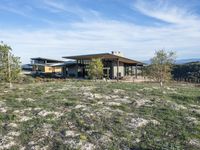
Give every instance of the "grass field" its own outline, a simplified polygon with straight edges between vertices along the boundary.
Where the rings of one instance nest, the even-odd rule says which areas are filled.
[[[71,80],[62,82],[51,82],[15,85],[11,90],[4,85],[0,85],[0,149],[56,149],[81,149],[86,150],[99,149],[118,150],[116,149],[130,150],[146,150],[150,149],[155,150],[180,150],[178,149],[196,150],[200,149],[200,88],[193,85],[177,84],[165,87],[164,89],[160,89],[158,85],[154,84],[113,83],[101,82],[80,81],[76,80],[74,81]]]

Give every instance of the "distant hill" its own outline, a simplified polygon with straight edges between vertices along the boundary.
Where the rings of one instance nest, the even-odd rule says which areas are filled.
[[[200,62],[200,58],[198,59],[199,58],[196,58],[192,59],[180,59],[176,61],[176,64],[183,64],[193,62]]]
[[[174,63],[179,64],[183,64],[193,62],[200,62],[200,58],[195,58],[191,59],[180,59],[176,60],[176,62]],[[146,64],[150,64],[150,60],[144,60],[146,61],[141,61]]]

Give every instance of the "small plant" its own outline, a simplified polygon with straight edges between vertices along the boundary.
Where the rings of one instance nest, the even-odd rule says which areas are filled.
[[[87,137],[83,134],[80,135],[80,140],[85,141],[87,140]]]

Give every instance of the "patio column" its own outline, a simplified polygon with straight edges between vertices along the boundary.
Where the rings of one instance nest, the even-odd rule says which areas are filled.
[[[131,67],[131,71],[130,76],[133,76],[134,72],[133,71],[133,65],[131,65],[130,69]]]
[[[76,60],[76,78],[78,78],[78,60]]]
[[[138,73],[137,69],[137,65],[136,63],[135,72],[135,76],[137,80]]]
[[[107,79],[109,79],[109,69],[107,69]]]
[[[66,70],[66,65],[64,65],[62,69],[63,71],[63,77],[66,78],[67,77]]]
[[[119,81],[119,59],[117,59],[117,81]]]

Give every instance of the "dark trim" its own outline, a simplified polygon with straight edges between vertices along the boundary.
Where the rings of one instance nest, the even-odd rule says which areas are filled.
[[[89,60],[94,58],[107,59],[119,59],[119,61],[124,63],[131,64],[143,65],[144,63],[134,60],[124,57],[115,55],[114,54],[106,53],[102,53],[98,54],[93,54],[85,55],[69,56],[65,56],[62,58],[71,59],[76,59],[74,60],[82,59]]]
[[[36,60],[49,61],[57,62],[64,63],[65,61],[58,60],[46,58],[38,57],[34,58],[31,58],[31,60]]]

